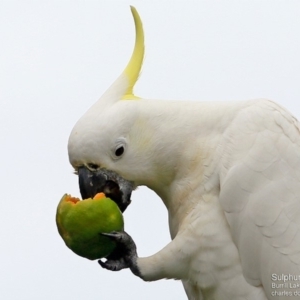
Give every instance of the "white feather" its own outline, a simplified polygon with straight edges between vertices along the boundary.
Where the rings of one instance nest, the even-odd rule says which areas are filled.
[[[299,233],[300,207],[299,197],[300,193],[299,171],[300,167],[300,146],[299,123],[288,113],[284,109],[269,101],[263,101],[241,112],[228,128],[224,136],[224,145],[223,170],[221,178],[220,202],[224,210],[231,229],[233,239],[238,249],[244,276],[249,283],[256,286],[262,285],[268,299],[297,299],[293,296],[274,296],[274,292],[284,290],[272,288],[272,283],[280,284],[284,281],[272,281],[272,274],[292,274],[296,276],[300,274],[300,237]],[[291,288],[286,290],[292,292]]]

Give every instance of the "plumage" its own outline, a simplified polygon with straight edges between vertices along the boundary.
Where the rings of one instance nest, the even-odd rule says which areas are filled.
[[[232,135],[225,138],[230,150],[225,152],[225,163],[223,176],[224,180],[221,185],[220,200],[231,229],[233,239],[239,251],[244,275],[248,282],[256,286],[262,284],[267,295],[270,299],[272,295],[272,278],[269,274],[300,274],[299,262],[300,248],[299,223],[300,215],[299,190],[300,148],[299,122],[285,110],[271,101],[259,101],[254,107],[247,110],[232,124]],[[248,147],[241,151],[239,144],[243,144],[247,141]],[[251,125],[245,127],[249,121]],[[241,197],[236,198],[238,192]]]
[[[220,299],[224,300],[251,299],[297,299],[292,288],[281,288],[280,284],[299,282],[300,278],[286,281],[284,275],[300,276],[300,124],[292,115],[274,102],[264,99],[230,102],[196,102],[141,99],[133,95],[133,87],[138,78],[144,55],[144,41],[142,24],[136,10],[132,8],[137,34],[133,55],[126,69],[116,81],[76,124],[70,136],[68,147],[70,161],[75,169],[92,164],[115,172],[136,185],[146,185],[159,195],[168,210],[170,230],[172,241],[156,254],[145,258],[134,258],[132,271],[146,281],[168,278],[181,279],[189,299]],[[121,146],[125,152],[116,156],[116,149]],[[114,261],[108,259],[107,266],[112,268]]]

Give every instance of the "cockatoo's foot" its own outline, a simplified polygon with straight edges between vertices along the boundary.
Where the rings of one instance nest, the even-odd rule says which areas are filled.
[[[136,246],[133,240],[130,235],[129,235],[124,231],[116,232],[118,231],[114,231],[110,233],[102,233],[100,234],[107,237],[112,240],[117,244],[116,248],[110,255],[106,257],[106,261],[98,260],[98,263],[104,268],[113,271],[118,271],[126,268],[130,268],[133,273],[137,276],[141,277],[140,271],[137,266],[137,255]]]

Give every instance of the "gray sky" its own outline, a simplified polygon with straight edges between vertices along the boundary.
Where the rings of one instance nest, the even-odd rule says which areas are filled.
[[[300,1],[99,1],[1,1],[0,2],[0,113],[1,163],[0,256],[0,299],[17,300],[55,300],[70,299],[77,300],[146,299],[186,299],[180,282],[165,280],[147,284],[126,270],[115,273],[103,270],[97,263],[75,255],[65,246],[56,229],[55,218],[56,207],[62,195],[67,192],[79,197],[77,180],[68,161],[67,142],[70,131],[77,120],[102,94],[122,71],[131,55],[134,39],[134,29],[129,4],[135,5],[143,20],[146,42],[146,57],[141,78],[136,88],[136,95],[148,98],[205,100],[209,101],[244,100],[254,98],[266,98],[274,100],[287,108],[299,119],[300,111]],[[167,212],[159,198],[147,188],[140,188],[132,195],[133,202],[125,214],[125,228],[134,238],[140,256],[152,255],[169,242]]]

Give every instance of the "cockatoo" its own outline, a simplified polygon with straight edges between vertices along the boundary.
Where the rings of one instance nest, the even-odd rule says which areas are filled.
[[[139,76],[144,54],[144,34],[141,20],[135,8],[131,7],[136,29],[136,39],[133,54],[125,70],[104,94],[77,122],[70,135],[68,145],[69,160],[78,175],[80,190],[83,198],[91,197],[102,190],[117,203],[123,212],[129,204],[131,193],[137,186],[143,185],[153,190],[163,201],[168,211],[171,242],[157,253],[149,257],[138,257],[134,241],[127,232],[113,232],[105,235],[117,243],[117,249],[103,261],[98,261],[102,267],[111,270],[130,268],[133,273],[146,281],[153,281],[165,278],[182,280],[188,299],[254,300],[267,299],[299,299],[300,292],[300,124],[288,111],[275,103],[265,99],[235,102],[203,102],[169,101],[142,99],[134,95],[133,88]]]

